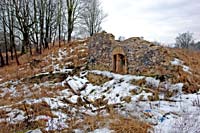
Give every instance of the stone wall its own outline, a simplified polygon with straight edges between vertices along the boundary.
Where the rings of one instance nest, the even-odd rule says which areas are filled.
[[[144,73],[148,71],[151,71],[149,70],[157,65],[160,65],[164,60],[164,56],[165,55],[161,54],[160,49],[158,46],[148,46],[140,44],[134,44],[136,45],[132,45],[124,46],[127,52],[128,66],[128,73],[133,74],[139,74]]]
[[[94,69],[105,70],[112,70],[112,58],[111,54],[112,52],[112,48],[115,44],[114,37],[112,34],[102,33],[97,33],[99,34],[95,34],[93,37],[89,38],[88,43],[89,52],[88,63],[89,67]]]
[[[119,42],[114,40],[114,36],[111,34],[103,33],[99,33],[88,39],[88,50],[89,54],[88,59],[88,64],[90,69],[107,70],[111,71],[116,72],[123,70],[121,73],[127,74],[125,73],[134,74],[151,74],[156,73],[157,69],[156,70],[156,66],[160,66],[161,64],[165,62],[166,58],[164,53],[164,49],[163,47],[152,44],[152,43],[137,37],[130,38],[121,42]],[[120,63],[123,59],[119,59],[120,55],[124,55],[125,60],[124,61],[125,63],[123,67],[125,67],[120,70],[119,68],[120,67]],[[117,51],[118,53],[115,52]]]

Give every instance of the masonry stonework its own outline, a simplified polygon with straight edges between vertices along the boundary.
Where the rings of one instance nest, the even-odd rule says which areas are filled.
[[[125,74],[137,74],[144,73],[149,69],[164,62],[164,56],[166,56],[160,52],[163,51],[163,48],[152,43],[142,39],[138,37],[133,37],[121,42],[120,41],[116,41],[113,35],[112,34],[108,34],[104,32],[105,33],[99,33],[88,39],[88,49],[89,53],[88,60],[88,65],[93,69],[103,70],[107,70],[118,73]]]

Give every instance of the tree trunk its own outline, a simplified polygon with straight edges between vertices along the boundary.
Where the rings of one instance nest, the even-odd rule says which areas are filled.
[[[44,37],[44,31],[43,33],[44,28],[43,27],[44,23],[43,19],[43,15],[41,13],[40,20],[40,53],[42,53],[42,46],[44,49],[44,41],[43,43]]]
[[[61,44],[60,45],[61,37],[61,24],[60,23],[62,22],[59,22],[59,48]]]
[[[72,11],[68,11],[68,42],[72,41],[71,40],[71,35],[73,30],[72,25],[73,25],[72,20]]]
[[[38,23],[35,23],[34,26],[35,30],[36,42],[35,43],[36,47],[35,50],[36,48],[36,53],[39,53],[39,44],[38,31]],[[37,4],[36,0],[33,1],[34,11],[34,21],[38,21],[37,16]]]
[[[48,36],[49,32],[49,28],[47,23],[46,25],[46,29],[45,38],[45,48],[49,48],[48,43],[48,39],[49,37]]]
[[[17,65],[20,65],[18,58],[16,47],[14,40],[15,40],[14,35],[12,35],[12,41],[13,49],[15,54],[15,58]]]
[[[4,59],[2,55],[1,48],[0,51],[0,67],[3,67],[5,64]]]
[[[17,65],[20,65],[18,58],[17,51],[14,43],[14,49],[15,57]]]
[[[36,49],[35,47],[36,53],[39,53],[39,50],[38,43],[36,43]]]
[[[45,38],[45,48],[48,48],[49,49],[48,43],[49,41],[49,35],[48,37],[49,33],[49,25],[46,21],[46,31],[45,35],[46,33]]]
[[[6,65],[8,65],[9,64],[8,59],[8,51],[7,44],[5,42],[5,46],[6,58]]]
[[[66,45],[66,41],[65,38],[66,36],[64,34],[64,45]]]
[[[68,42],[72,41],[71,40],[71,33],[68,29]]]
[[[29,50],[31,56],[32,54],[32,46],[30,42],[28,43],[29,45]]]
[[[25,47],[24,44],[25,46],[25,41],[23,39],[22,43],[21,54],[22,55],[26,53],[25,51]]]
[[[25,54],[27,51],[29,46],[30,49],[29,39],[29,37],[28,33],[23,33],[23,37],[22,48],[21,54]]]
[[[10,35],[10,50],[11,56],[11,60],[14,60],[13,51],[13,46],[11,38],[13,38],[11,36],[11,32]]]
[[[7,43],[8,45],[7,40],[6,30],[5,19],[3,15],[3,24],[4,36],[4,40],[6,53],[6,65],[10,64],[9,63],[8,58],[8,50]]]

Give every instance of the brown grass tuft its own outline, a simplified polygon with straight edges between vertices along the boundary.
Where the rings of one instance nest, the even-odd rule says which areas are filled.
[[[107,127],[108,128],[111,130],[112,130],[117,133],[127,132],[130,133],[146,133],[150,130],[152,129],[150,125],[144,122],[138,120],[134,118],[125,118],[117,114],[112,113],[107,116],[103,116],[99,115],[95,116],[86,116],[82,122],[78,122],[78,123],[74,121],[73,122],[74,125],[70,125],[71,128],[67,130],[71,131],[74,129],[80,129],[85,131],[86,132],[94,131],[95,129]],[[86,127],[88,128],[85,128]]]
[[[90,83],[91,83],[95,85],[101,85],[111,80],[112,80],[112,78],[108,78],[108,77],[101,75],[94,74],[92,73],[88,73],[88,75],[86,76]]]
[[[148,124],[144,122],[136,120],[137,119],[133,119],[127,118],[119,117],[119,119],[111,122],[110,127],[110,129],[115,131],[116,133],[120,133],[124,132],[129,133],[146,133],[150,130],[151,126]]]

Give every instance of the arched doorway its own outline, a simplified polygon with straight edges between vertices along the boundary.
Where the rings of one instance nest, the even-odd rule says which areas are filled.
[[[128,73],[127,72],[127,60],[126,56],[122,47],[117,47],[113,49],[112,56],[112,60],[113,72],[124,74]]]

